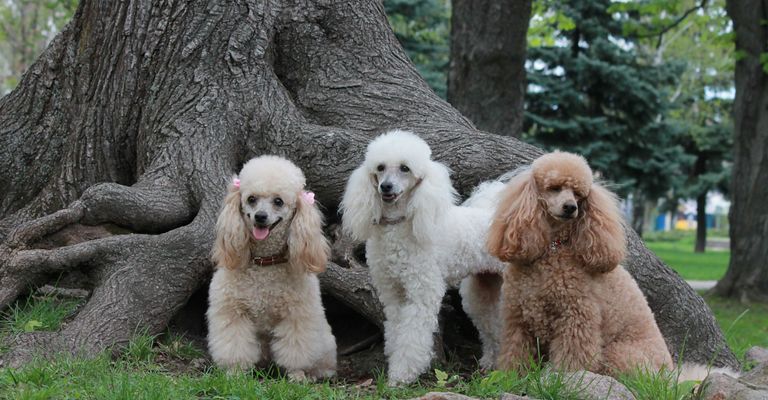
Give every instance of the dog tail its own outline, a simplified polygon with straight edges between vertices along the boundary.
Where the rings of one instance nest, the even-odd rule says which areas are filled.
[[[505,173],[495,180],[483,182],[475,188],[469,198],[461,204],[462,206],[475,208],[494,209],[497,205],[500,198],[500,193],[508,182],[518,174],[529,169],[529,166],[524,166]]]
[[[684,363],[680,368],[677,381],[679,382],[690,381],[703,381],[710,373],[719,373],[736,378],[740,377],[740,373],[729,368],[715,367],[709,366],[704,364]]]

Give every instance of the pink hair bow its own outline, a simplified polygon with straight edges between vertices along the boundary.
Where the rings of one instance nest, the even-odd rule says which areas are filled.
[[[237,188],[240,188],[240,179],[238,178],[233,178],[232,184]]]
[[[309,191],[302,191],[301,196],[304,202],[305,202],[310,205],[314,204],[315,200],[315,195],[313,192]]]

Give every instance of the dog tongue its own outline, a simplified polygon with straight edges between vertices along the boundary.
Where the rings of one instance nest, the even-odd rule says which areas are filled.
[[[254,227],[252,231],[253,237],[257,240],[262,240],[266,238],[269,234],[271,229],[267,228],[262,228]]]

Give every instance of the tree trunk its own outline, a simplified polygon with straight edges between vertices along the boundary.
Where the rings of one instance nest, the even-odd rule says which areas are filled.
[[[208,282],[213,226],[228,178],[249,158],[268,152],[288,157],[304,169],[311,189],[333,219],[349,173],[361,162],[367,142],[382,130],[398,127],[418,132],[434,148],[434,157],[453,168],[455,186],[466,195],[477,183],[524,164],[541,154],[541,150],[514,139],[476,131],[463,116],[435,95],[422,80],[390,31],[380,1],[265,1],[249,0],[174,2],[139,0],[112,2],[83,0],[72,22],[35,63],[15,91],[0,101],[0,308],[8,306],[29,287],[66,271],[79,270],[89,274],[95,290],[77,316],[58,332],[22,334],[14,339],[4,360],[13,366],[40,352],[50,354],[60,351],[90,355],[113,345],[125,343],[137,329],[160,333],[197,288]],[[684,346],[688,360],[735,366],[736,362],[704,301],[651,253],[631,233],[628,266],[646,293],[674,355]],[[322,277],[323,289],[381,326],[381,308],[373,296],[366,268],[344,269],[333,263]],[[104,224],[121,227],[123,233],[47,249],[39,243],[62,229]]]
[[[642,237],[644,229],[645,217],[645,197],[639,192],[635,192],[632,200],[632,219],[631,224],[633,229],[638,236]]]
[[[736,49],[744,55],[735,64],[736,96],[734,106],[734,158],[731,193],[732,201],[729,218],[730,226],[731,257],[728,270],[713,291],[720,295],[737,298],[744,302],[753,301],[768,302],[768,246],[764,243],[768,233],[768,210],[764,202],[768,195],[768,110],[768,76],[760,60],[768,51],[768,27],[765,23],[768,18],[768,0],[752,0],[736,1],[728,0],[727,11],[733,20],[736,37]]]
[[[532,0],[453,0],[452,5],[451,56],[449,71],[447,96],[450,103],[482,130],[502,135],[519,137],[522,131],[526,78],[525,67],[527,43],[526,38],[531,12]]]
[[[697,223],[695,247],[694,252],[697,253],[704,253],[706,248],[707,226],[706,208],[707,200],[707,191],[698,195],[696,199],[697,207],[697,213],[696,217]]]

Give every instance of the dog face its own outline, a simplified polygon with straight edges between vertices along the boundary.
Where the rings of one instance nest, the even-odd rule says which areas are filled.
[[[586,195],[586,194],[563,183],[549,183],[540,190],[540,195],[546,206],[548,214],[557,221],[567,221],[575,219],[579,216],[579,206],[580,202]]]
[[[354,238],[360,240],[366,240],[371,237],[382,219],[386,217],[403,217],[410,222],[415,239],[423,244],[431,241],[437,220],[455,204],[457,194],[451,184],[450,171],[446,166],[431,159],[431,151],[426,142],[411,132],[395,130],[381,135],[368,145],[363,163],[350,176],[341,205],[344,230]]]
[[[261,156],[248,161],[228,186],[223,206],[216,223],[216,238],[211,258],[218,266],[230,269],[236,269],[246,267],[251,258],[251,245],[258,242],[258,248],[266,251],[273,250],[278,251],[287,245],[290,268],[297,273],[311,272],[315,273],[324,270],[330,251],[328,243],[322,231],[323,218],[314,199],[314,194],[304,191],[305,177],[299,168],[288,160],[277,156]]]
[[[408,196],[417,184],[419,180],[414,174],[410,167],[405,163],[387,163],[383,162],[376,165],[375,170],[372,172],[374,181],[379,195],[384,203],[394,203],[403,196]]]
[[[592,172],[587,163],[582,157],[571,153],[553,152],[540,157],[532,163],[531,168],[513,177],[502,194],[489,231],[488,246],[490,253],[504,261],[527,264],[539,259],[546,251],[553,238],[552,234],[565,228],[570,231],[569,248],[581,261],[582,267],[591,272],[600,273],[612,270],[625,255],[625,238],[616,196],[597,183],[593,182]]]
[[[278,227],[284,221],[290,221],[295,211],[295,196],[287,193],[276,193],[249,191],[243,191],[241,194],[241,209],[243,221],[246,225],[247,229],[251,233],[254,240],[259,241],[267,239],[270,233]]]
[[[583,200],[588,196],[593,182],[591,172],[585,162],[582,165],[581,158],[559,156],[545,156],[536,160],[533,165],[533,177],[536,189],[548,214],[554,221],[565,222],[577,219],[583,212],[582,208]]]

